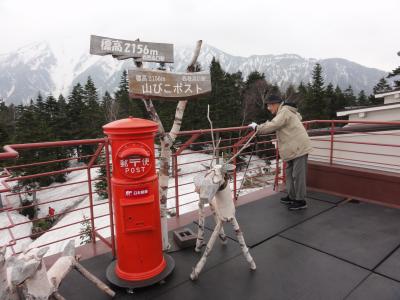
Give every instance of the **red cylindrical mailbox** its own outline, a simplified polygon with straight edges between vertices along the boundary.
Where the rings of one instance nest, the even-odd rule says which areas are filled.
[[[113,171],[111,180],[116,234],[116,245],[117,261],[111,264],[107,271],[107,277],[114,284],[125,287],[139,287],[155,283],[154,279],[162,279],[172,271],[167,269],[167,263],[172,258],[163,256],[162,247],[159,200],[158,179],[156,172],[154,142],[154,137],[158,129],[158,124],[152,121],[130,117],[130,118],[115,121],[103,126],[104,133],[108,135],[111,146]]]

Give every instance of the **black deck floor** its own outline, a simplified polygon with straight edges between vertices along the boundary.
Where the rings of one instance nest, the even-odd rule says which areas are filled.
[[[172,274],[166,279],[165,283],[142,289],[137,289],[134,294],[127,294],[124,290],[113,287],[117,294],[116,299],[288,299],[380,299],[400,299],[400,210],[364,203],[340,203],[341,199],[333,196],[319,193],[310,195],[308,210],[293,212],[289,211],[278,201],[282,194],[278,194],[241,206],[237,210],[237,217],[247,243],[257,265],[257,271],[251,271],[241,252],[235,236],[229,224],[225,225],[228,241],[228,245],[221,245],[218,240],[198,280],[192,283],[188,275],[201,256],[191,249],[178,250],[175,244],[170,255],[175,259],[176,267]],[[101,292],[73,270],[65,279],[60,288],[60,292],[67,300],[80,299],[110,299],[107,295]],[[112,259],[110,253],[83,261],[82,264],[106,283],[105,271]],[[212,219],[208,217],[206,235],[208,240],[214,223]],[[195,231],[196,224],[187,225]]]

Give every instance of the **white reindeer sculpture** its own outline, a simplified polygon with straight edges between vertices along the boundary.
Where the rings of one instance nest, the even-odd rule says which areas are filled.
[[[235,206],[232,197],[232,192],[230,186],[226,168],[220,165],[216,165],[204,175],[199,175],[194,178],[194,182],[196,190],[199,194],[199,220],[198,233],[195,251],[199,252],[204,243],[204,223],[205,219],[204,210],[204,204],[208,202],[216,220],[216,225],[204,252],[200,260],[193,270],[190,276],[191,280],[196,280],[205,264],[208,256],[210,254],[218,234],[224,244],[226,241],[226,237],[223,230],[223,222],[230,222],[234,229],[244,256],[250,265],[251,270],[256,270],[256,265],[252,257],[246,244],[238,223],[235,216]]]
[[[116,294],[112,290],[79,264],[75,257],[74,241],[70,241],[65,247],[61,257],[55,262],[51,268],[47,271],[44,263],[43,258],[49,247],[39,249],[37,248],[27,250],[17,256],[13,256],[5,260],[5,247],[0,248],[0,299],[15,300],[23,299],[36,300],[45,300],[53,298],[59,300],[64,299],[58,292],[58,288],[62,280],[72,268],[76,269],[85,277],[95,283],[97,287],[112,297]]]
[[[246,244],[238,223],[235,216],[235,207],[232,196],[232,192],[229,183],[229,179],[228,172],[233,171],[235,166],[228,164],[211,166],[204,176],[204,174],[200,174],[194,178],[195,191],[199,194],[199,216],[198,233],[195,251],[200,252],[201,248],[204,244],[204,223],[205,221],[204,206],[208,202],[214,215],[216,225],[210,239],[202,256],[190,275],[191,280],[197,279],[206,262],[207,258],[211,251],[218,235],[223,243],[226,243],[226,237],[223,228],[223,222],[229,222],[232,224],[240,245],[243,254],[250,265],[250,270],[256,270],[256,265],[252,257]],[[239,154],[243,149],[247,147],[248,143],[237,153]],[[212,123],[209,117],[209,110],[208,113],[208,118],[210,122],[212,131]],[[213,135],[214,155],[216,147],[215,147]]]

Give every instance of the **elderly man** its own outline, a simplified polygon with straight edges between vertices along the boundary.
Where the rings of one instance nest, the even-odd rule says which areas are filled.
[[[304,209],[308,206],[305,200],[306,192],[306,186],[307,164],[308,155],[312,150],[310,139],[306,131],[301,122],[301,117],[293,103],[284,102],[279,96],[273,95],[266,100],[267,108],[275,117],[271,120],[259,125],[253,122],[249,126],[256,130],[258,134],[265,134],[275,132],[277,137],[280,157],[286,162],[286,188],[288,195],[280,200],[281,202],[288,205],[288,210],[297,210]]]

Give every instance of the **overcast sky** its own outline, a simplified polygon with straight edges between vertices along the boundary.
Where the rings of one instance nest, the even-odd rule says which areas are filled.
[[[294,53],[304,57],[322,58],[341,57],[364,65],[389,71],[400,65],[400,57],[396,55],[400,48],[400,0],[329,0],[273,0],[247,0],[243,1],[227,0],[106,0],[0,0],[0,53],[6,53],[33,42],[58,39],[76,40],[75,47],[87,48],[90,34],[132,40],[139,37],[142,41],[155,42],[166,42],[176,44],[193,44],[199,39],[232,55],[247,56],[254,54],[271,54]]]

